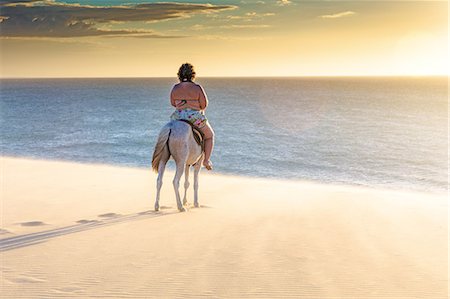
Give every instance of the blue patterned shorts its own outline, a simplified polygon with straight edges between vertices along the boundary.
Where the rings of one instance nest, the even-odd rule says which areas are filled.
[[[194,125],[199,128],[201,128],[206,125],[207,121],[207,119],[204,114],[203,112],[197,110],[189,109],[184,109],[180,110],[175,110],[172,114],[170,118],[172,120],[178,120],[182,119],[188,121]]]

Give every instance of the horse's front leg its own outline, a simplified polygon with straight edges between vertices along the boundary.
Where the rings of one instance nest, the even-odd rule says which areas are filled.
[[[188,165],[186,165],[185,168],[185,177],[184,188],[184,192],[183,205],[186,205],[187,203],[187,190],[189,187],[190,186],[189,179],[190,166]]]
[[[202,159],[201,160],[195,164],[194,169],[194,205],[195,207],[199,207],[198,200],[198,191],[199,183],[198,178],[200,170],[202,165]]]
[[[182,204],[179,192],[179,185],[181,177],[185,169],[185,161],[182,161],[176,164],[176,171],[175,176],[173,180],[173,184],[175,192],[178,210],[181,212],[183,212],[186,210],[185,209]]]

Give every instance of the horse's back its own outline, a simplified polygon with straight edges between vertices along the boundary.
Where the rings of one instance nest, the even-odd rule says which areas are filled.
[[[191,132],[190,133],[191,128],[190,127],[187,123],[180,121],[178,121],[174,120],[170,122],[171,127],[171,131],[170,138],[174,143],[174,141],[181,142],[185,142],[189,139]]]

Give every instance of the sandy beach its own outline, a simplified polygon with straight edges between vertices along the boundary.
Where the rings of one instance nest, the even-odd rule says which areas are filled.
[[[1,161],[1,194],[2,224],[0,247],[1,253],[1,298],[322,298],[448,298],[447,250],[448,220],[447,195],[415,193],[323,184],[300,181],[287,181],[219,175],[202,171],[200,178],[200,208],[190,207],[186,213],[178,213],[171,182],[173,173],[166,172],[162,193],[160,212],[153,212],[156,175],[148,169],[139,169],[3,157]],[[188,200],[192,203],[192,188]]]

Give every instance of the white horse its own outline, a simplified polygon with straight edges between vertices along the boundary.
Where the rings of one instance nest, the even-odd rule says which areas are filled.
[[[186,209],[182,206],[187,204],[186,192],[189,187],[189,176],[190,166],[194,166],[194,206],[198,208],[198,177],[204,157],[201,146],[195,141],[191,126],[187,123],[182,121],[171,121],[161,129],[153,154],[152,167],[158,174],[157,181],[157,192],[155,204],[155,211],[159,211],[159,207],[160,191],[162,186],[164,173],[166,165],[171,156],[175,160],[176,166],[176,172],[173,181],[178,209],[181,213]],[[182,205],[179,192],[179,182],[184,171],[185,177],[185,181],[184,185],[185,191]]]

